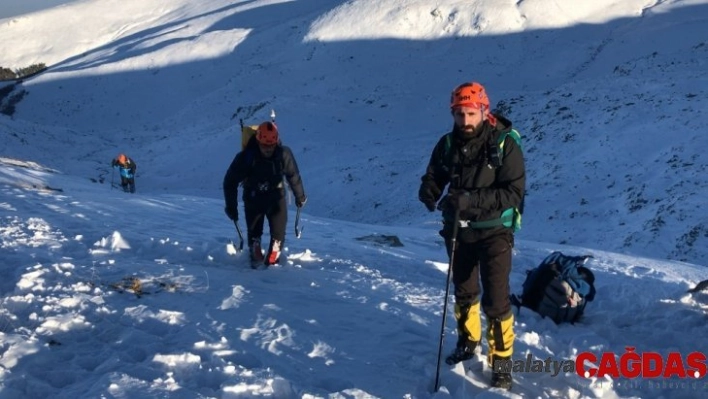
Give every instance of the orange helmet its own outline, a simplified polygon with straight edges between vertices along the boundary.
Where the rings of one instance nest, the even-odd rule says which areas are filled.
[[[119,154],[117,158],[118,163],[122,164],[126,164],[127,163],[127,159],[126,155],[122,154]]]
[[[451,101],[450,108],[463,107],[471,107],[489,109],[490,103],[489,99],[483,86],[476,82],[469,82],[461,85],[454,89],[451,95]]]
[[[264,122],[258,126],[256,136],[256,140],[261,144],[267,146],[272,146],[277,144],[279,140],[278,128],[274,123],[270,122]]]

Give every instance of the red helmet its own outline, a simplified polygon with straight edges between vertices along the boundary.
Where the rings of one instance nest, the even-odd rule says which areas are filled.
[[[277,144],[279,140],[279,135],[277,126],[272,122],[264,122],[258,126],[256,136],[256,140],[261,144],[265,146],[272,146]]]
[[[454,89],[451,95],[451,101],[450,108],[463,107],[469,107],[489,109],[490,103],[489,99],[483,86],[476,82],[469,82],[461,85]]]
[[[119,154],[117,158],[118,163],[122,164],[126,164],[127,163],[127,159],[126,155],[122,154]]]

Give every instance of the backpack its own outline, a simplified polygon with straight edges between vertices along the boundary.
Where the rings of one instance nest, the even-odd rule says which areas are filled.
[[[488,221],[477,222],[473,224],[469,224],[468,227],[477,228],[485,228],[501,225],[512,228],[515,232],[521,229],[521,222],[524,206],[524,199],[523,197],[518,207],[509,208],[503,211],[500,218]],[[507,137],[511,137],[516,143],[522,153],[523,149],[520,133],[516,129],[511,129],[502,133],[497,140],[496,147],[496,151],[490,151],[492,154],[492,162],[489,167],[497,167],[501,166],[503,162],[505,141]],[[446,168],[452,164],[452,147],[453,133],[447,133],[445,137],[444,153],[442,158]]]
[[[523,290],[520,298],[512,295],[512,302],[518,306],[525,306],[535,311],[545,317],[549,317],[558,324],[565,322],[575,323],[583,314],[587,302],[593,301],[595,296],[594,275],[589,269],[583,266],[592,256],[588,255],[580,256],[568,256],[556,251],[547,256],[537,268],[527,271],[527,277],[523,284]]]
[[[245,150],[246,147],[250,139],[257,133],[258,125],[244,125],[242,119],[241,122],[241,151]]]

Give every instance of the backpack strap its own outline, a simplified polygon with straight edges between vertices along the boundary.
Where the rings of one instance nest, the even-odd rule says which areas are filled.
[[[594,285],[595,278],[593,272],[585,266],[578,266],[577,270],[581,278],[588,284],[590,288],[588,294],[584,296],[587,301],[593,301],[595,296],[596,292]],[[587,256],[588,258],[593,256]],[[587,262],[587,257],[586,260]]]
[[[441,162],[444,169],[452,168],[452,160],[453,156],[452,147],[452,137],[453,133],[447,133],[444,137],[444,142],[443,151],[441,155]]]

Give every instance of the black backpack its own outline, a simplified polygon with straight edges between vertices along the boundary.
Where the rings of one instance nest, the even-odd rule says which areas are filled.
[[[592,272],[584,265],[593,256],[589,255],[577,256],[568,256],[556,251],[546,257],[538,267],[527,271],[527,276],[524,282],[521,297],[513,296],[511,301],[518,306],[528,307],[545,317],[549,317],[557,323],[567,322],[574,323],[583,315],[587,302],[593,301],[596,293],[594,285],[595,278]]]

